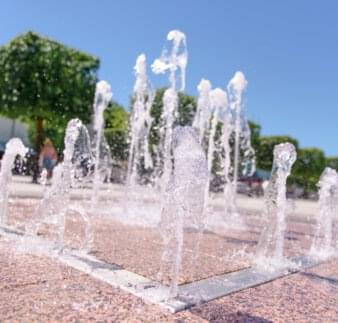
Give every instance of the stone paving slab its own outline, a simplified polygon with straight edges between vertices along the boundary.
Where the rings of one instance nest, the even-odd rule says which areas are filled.
[[[330,279],[330,276],[326,276],[325,279],[307,275],[304,274],[311,272],[323,276],[325,270],[330,267],[332,272],[338,272],[338,260],[333,260],[329,262],[295,274],[289,275],[266,284],[251,288],[202,304],[191,309],[191,312],[211,322],[217,323],[222,322],[258,322],[262,323],[275,322],[285,323],[304,322],[333,323],[338,321],[338,284]]]
[[[274,272],[260,272],[253,268],[242,270],[228,274],[213,277],[188,284],[183,285],[179,287],[179,296],[175,298],[169,298],[169,288],[159,283],[126,270],[116,265],[107,263],[97,259],[93,256],[74,251],[65,250],[61,253],[51,253],[52,256],[62,263],[85,273],[93,277],[137,296],[144,300],[161,306],[175,313],[199,304],[209,301],[249,288],[264,284],[306,268],[313,267],[319,263],[310,258],[302,256],[292,260],[292,262],[301,264],[298,269],[286,269]],[[5,236],[15,240],[23,235],[22,232],[8,228],[0,227],[0,233]],[[49,245],[50,253],[55,248]],[[42,239],[40,243],[44,242]]]
[[[18,253],[15,249],[11,240],[7,240],[2,237],[0,243],[0,322],[90,322],[203,322],[207,321],[187,311],[173,315],[157,306],[149,304],[134,296],[110,285],[92,278],[88,275],[47,257]]]
[[[188,229],[185,233],[182,264],[182,269],[178,278],[179,284],[184,284],[194,281],[243,269],[249,267],[252,257],[255,253],[256,245],[262,226],[257,216],[245,215],[248,223],[248,231],[224,230],[220,227],[215,231],[207,230],[202,236],[200,243],[199,252],[197,258],[195,249],[198,233]],[[162,276],[158,276],[161,269],[163,248],[162,240],[157,227],[144,227],[122,223],[112,216],[102,216],[98,214],[95,218],[93,224],[95,232],[94,251],[97,258],[103,261],[117,264],[130,271],[168,285],[168,276],[166,272]],[[288,221],[285,239],[285,256],[292,257],[305,253],[310,249],[313,229],[309,223]],[[24,230],[31,219],[37,204],[37,200],[18,199],[11,202],[9,206],[11,226]],[[67,247],[79,249],[83,244],[85,227],[83,219],[73,210],[67,215],[65,241]],[[40,232],[46,240],[55,240],[55,232],[49,232],[44,225]]]
[[[337,283],[338,261],[334,260],[314,267],[308,270],[290,275],[256,287],[247,289],[194,307],[189,310],[174,314],[170,314],[135,297],[100,281],[49,258],[17,253],[12,242],[0,237],[0,322],[76,322],[99,321],[128,322],[258,322],[337,322],[338,312],[338,287]]]
[[[26,241],[34,242],[34,244],[44,244],[44,254],[51,257],[63,264],[85,273],[96,279],[100,280],[129,293],[139,297],[145,301],[159,305],[173,312],[179,311],[191,306],[191,304],[188,304],[178,299],[169,299],[169,288],[156,282],[124,269],[116,265],[107,263],[97,259],[93,256],[78,252],[65,249],[60,253],[56,251],[56,246],[41,239],[35,239],[35,241],[29,239]],[[15,229],[4,227],[0,227],[0,235],[15,241],[23,237],[24,233]],[[21,243],[26,243],[23,239]]]

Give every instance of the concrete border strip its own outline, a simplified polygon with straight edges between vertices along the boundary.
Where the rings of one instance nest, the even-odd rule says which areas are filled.
[[[312,267],[321,263],[321,261],[316,261],[306,256],[299,256],[291,260],[302,265],[297,269],[286,269],[275,272],[259,272],[254,268],[250,268],[222,275],[214,276],[209,278],[179,286],[179,295],[175,298],[169,298],[169,287],[132,272],[126,270],[117,265],[108,263],[98,259],[91,255],[77,251],[66,249],[62,252],[55,252],[55,245],[51,244],[49,248],[51,252],[46,254],[66,265],[83,272],[96,279],[100,280],[129,293],[139,297],[146,302],[156,304],[174,313],[186,309],[195,305],[210,301],[245,289],[258,286],[300,271],[300,270]],[[24,236],[24,232],[8,227],[0,227],[0,234],[9,238],[16,239]]]

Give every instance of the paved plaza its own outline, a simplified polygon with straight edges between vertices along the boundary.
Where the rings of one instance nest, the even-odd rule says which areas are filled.
[[[200,304],[196,304],[182,311],[172,313],[161,306],[154,304],[99,279],[90,271],[86,273],[59,261],[57,257],[37,252],[27,252],[9,235],[2,233],[0,237],[0,321],[5,322],[61,321],[168,322],[335,322],[338,316],[338,261],[334,258],[271,280]],[[224,285],[231,284],[231,275],[250,268],[256,245],[262,226],[260,214],[263,207],[263,200],[241,196],[239,200],[241,212],[245,217],[248,229],[244,231],[224,229],[205,231],[201,240],[198,257],[193,257],[197,234],[193,229],[186,229],[185,234],[182,269],[179,278],[180,289],[194,282],[209,279],[213,277],[230,277],[224,279]],[[91,255],[96,259],[115,268],[122,269],[166,286],[170,283],[167,275],[158,276],[161,268],[162,241],[156,227],[144,227],[122,223],[105,213],[96,217],[93,223],[95,235],[94,245]],[[313,233],[313,223],[315,211],[315,202],[297,201],[291,210],[285,240],[285,255],[289,257],[305,255],[310,246]],[[34,214],[43,192],[42,186],[29,183],[28,179],[17,177],[12,185],[12,193],[9,204],[10,226],[19,232],[24,231],[28,223],[34,218]],[[67,217],[65,240],[68,250],[76,250],[81,248],[85,229],[83,220],[73,208]],[[102,189],[103,203],[110,201],[117,204],[124,194],[120,185]],[[54,241],[52,223],[39,227],[39,237],[47,241]],[[84,204],[83,196],[91,193],[89,189],[73,190],[71,203]],[[216,211],[221,202],[222,196],[215,196],[214,205]],[[333,235],[337,240],[337,231]]]

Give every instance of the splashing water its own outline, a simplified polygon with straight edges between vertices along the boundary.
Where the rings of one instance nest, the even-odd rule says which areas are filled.
[[[177,80],[177,75],[180,71],[181,86],[180,90],[184,92],[185,86],[185,69],[186,69],[188,54],[187,56],[186,39],[185,34],[177,30],[173,30],[168,33],[167,40],[172,42],[172,47],[170,55],[165,50],[160,58],[155,60],[151,67],[154,73],[157,74],[164,73],[169,70],[169,76],[170,88],[165,91],[163,97],[163,109],[161,115],[161,124],[160,128],[161,140],[158,148],[157,165],[158,170],[154,173],[159,177],[154,181],[159,187],[162,192],[166,188],[173,167],[172,162],[172,138],[173,128],[176,118],[179,100],[176,87]]]
[[[37,209],[33,218],[33,222],[27,226],[27,232],[32,235],[36,235],[38,231],[39,226],[46,221],[55,225],[57,230],[58,247],[61,251],[64,245],[64,240],[65,222],[68,209],[70,202],[70,192],[72,184],[74,180],[75,168],[73,161],[75,146],[81,127],[83,127],[82,122],[78,119],[71,119],[67,125],[65,139],[64,138],[65,148],[63,152],[64,158],[63,163],[56,166],[53,171],[53,178],[50,190],[46,190],[44,197]]]
[[[162,208],[160,228],[164,244],[163,262],[169,264],[171,276],[170,296],[175,297],[178,291],[178,277],[182,259],[183,237],[183,229],[186,223],[201,231],[204,224],[204,200],[205,192],[208,182],[208,169],[204,151],[199,143],[198,137],[192,127],[176,127],[174,131],[174,142],[173,146],[174,164],[174,171],[166,188],[164,196],[164,202]]]
[[[75,173],[73,178],[77,180],[74,181],[74,187],[81,187],[91,179],[92,172],[94,164],[94,159],[93,152],[91,148],[91,141],[88,130],[85,125],[79,125],[79,131],[74,147],[74,152],[72,160],[75,169]]]
[[[152,160],[149,149],[149,134],[152,124],[151,109],[154,98],[154,93],[151,88],[146,72],[146,56],[142,54],[138,56],[135,67],[136,81],[134,87],[134,100],[133,109],[131,117],[131,139],[129,153],[128,171],[127,184],[134,187],[137,183],[138,179],[138,172],[141,167],[142,157],[143,159],[145,169],[151,169],[153,166]]]
[[[12,170],[15,160],[18,155],[23,158],[26,154],[28,150],[25,147],[22,142],[19,138],[12,138],[7,142],[4,154],[1,162],[0,181],[0,223],[4,225],[8,225],[8,217],[7,213],[9,192],[9,185],[11,181],[12,177]]]
[[[186,45],[186,38],[185,34],[178,30],[171,30],[167,36],[167,40],[172,42],[172,49],[170,54],[167,53],[167,49],[163,52],[161,57],[155,60],[151,67],[155,74],[162,74],[169,70],[170,72],[169,79],[171,88],[176,89],[177,74],[177,70],[180,69],[180,74],[181,84],[180,91],[184,91],[185,87],[185,80],[186,70],[188,55]]]
[[[211,84],[209,80],[202,79],[198,86],[199,95],[197,103],[197,108],[195,116],[193,123],[193,127],[197,130],[199,137],[200,143],[203,143],[203,140],[206,130],[208,130],[210,126],[211,106],[210,98]]]
[[[216,88],[210,92],[210,104],[212,112],[212,118],[210,124],[210,129],[208,141],[208,145],[207,158],[209,175],[211,180],[211,174],[216,151],[217,153],[216,141],[215,143],[216,138],[217,126],[221,119],[222,114],[226,108],[227,104],[227,97],[225,92],[220,89]]]
[[[95,156],[94,177],[93,182],[92,205],[92,211],[94,211],[97,205],[100,186],[102,181],[104,180],[103,176],[108,174],[104,171],[102,175],[101,166],[101,155],[102,145],[109,150],[104,138],[103,130],[104,126],[104,112],[108,106],[112,98],[112,94],[111,87],[106,81],[101,81],[96,84],[96,88],[94,102],[94,129],[96,133],[95,152]],[[105,154],[106,158],[109,154]]]
[[[211,121],[211,126],[209,136],[208,152],[207,155],[209,175],[209,188],[211,185],[212,171],[215,158],[218,158],[223,169],[224,185],[225,209],[225,216],[224,218],[226,226],[241,228],[244,226],[243,222],[237,210],[234,190],[230,176],[231,168],[231,154],[230,139],[233,128],[231,117],[231,112],[229,108],[228,100],[226,92],[218,88],[216,88],[210,92],[210,103],[213,114]],[[222,124],[222,130],[217,136],[217,130],[218,124]]]
[[[45,188],[46,185],[48,180],[48,172],[46,168],[44,168],[41,172],[39,179],[39,183]]]
[[[310,251],[310,255],[316,258],[322,259],[326,259],[334,254],[334,250],[332,238],[333,222],[334,217],[337,213],[338,209],[338,175],[335,169],[327,167],[323,172],[318,183],[319,189],[319,194],[318,211],[316,228],[315,233]]]
[[[239,173],[240,153],[241,149],[243,151],[242,170],[243,175],[250,176],[254,173],[255,169],[254,151],[251,145],[251,134],[248,122],[244,116],[242,107],[243,103],[242,97],[248,83],[243,73],[238,71],[230,81],[227,87],[230,99],[232,110],[233,108],[234,118],[235,146],[234,151],[234,173],[233,180],[234,192],[237,193],[237,185]]]
[[[231,164],[231,148],[230,144],[231,136],[233,130],[233,126],[231,118],[231,112],[229,109],[228,101],[224,104],[222,122],[223,120],[223,124],[221,140],[221,146],[223,150],[224,160],[223,166],[224,182],[225,219],[229,227],[233,228],[242,229],[245,227],[243,219],[239,213],[236,203],[236,195],[230,175],[232,169]]]
[[[286,192],[286,184],[287,178],[290,174],[292,166],[296,160],[296,149],[291,143],[284,143],[275,146],[273,164],[270,181],[265,193],[265,217],[266,223],[258,243],[255,261],[256,265],[259,269],[274,271],[287,265],[287,261],[283,258],[284,237],[286,226],[285,219],[287,207]]]
[[[163,171],[161,179],[161,185],[160,183],[162,189],[166,187],[170,178],[173,166],[172,163],[172,156],[171,152],[172,148],[173,130],[175,120],[175,116],[178,106],[178,96],[176,91],[172,89],[168,89],[164,92],[163,101],[163,111],[162,118],[165,124],[164,131],[164,136],[162,136],[162,142],[163,150],[162,148],[163,158]]]

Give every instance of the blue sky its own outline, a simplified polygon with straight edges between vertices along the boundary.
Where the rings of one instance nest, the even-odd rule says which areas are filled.
[[[137,56],[144,51],[150,63],[161,54],[168,31],[179,28],[187,37],[189,56],[187,72],[187,93],[196,94],[196,87],[201,78],[208,78],[214,86],[225,88],[228,81],[236,70],[243,70],[249,82],[245,100],[247,113],[251,119],[262,124],[262,133],[267,135],[288,134],[297,138],[302,147],[315,146],[322,148],[328,155],[338,155],[338,2],[334,0],[311,1],[293,0],[274,1],[252,0],[180,0],[162,1],[145,0],[141,1],[77,0],[20,0],[0,0],[0,44],[4,44],[18,34],[31,29],[71,46],[93,54],[101,59],[100,77],[111,83],[116,101],[126,105],[134,83],[133,68]],[[160,76],[150,76],[155,86],[166,85],[166,78]]]

